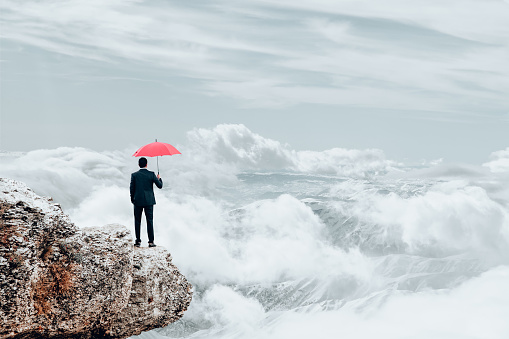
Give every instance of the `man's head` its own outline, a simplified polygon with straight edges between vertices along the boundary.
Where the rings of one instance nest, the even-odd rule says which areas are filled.
[[[139,160],[139,166],[140,168],[144,168],[147,167],[147,159],[145,157],[141,157]]]

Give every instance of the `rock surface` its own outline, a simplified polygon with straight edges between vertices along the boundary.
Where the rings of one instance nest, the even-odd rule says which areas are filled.
[[[189,305],[192,297],[192,286],[171,262],[171,255],[163,248],[133,248],[130,231],[125,226],[115,225],[80,229],[73,224],[57,204],[50,199],[38,196],[24,184],[10,179],[0,178],[0,338],[125,338],[151,329],[165,326],[181,317]]]

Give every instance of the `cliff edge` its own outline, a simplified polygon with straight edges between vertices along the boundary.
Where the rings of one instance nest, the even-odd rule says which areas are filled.
[[[52,199],[38,196],[24,184],[10,179],[0,178],[0,339],[7,338],[125,338],[149,330],[165,326],[179,319],[190,304],[192,296],[192,286],[171,262],[171,255],[163,248],[134,248],[129,230],[124,226],[112,224],[101,227],[79,228],[75,226]]]

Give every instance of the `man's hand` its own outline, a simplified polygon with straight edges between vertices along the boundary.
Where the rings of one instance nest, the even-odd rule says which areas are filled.
[[[160,175],[158,173],[157,175],[157,179],[160,179]]]

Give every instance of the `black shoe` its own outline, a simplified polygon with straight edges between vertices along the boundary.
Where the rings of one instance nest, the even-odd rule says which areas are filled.
[[[136,247],[140,247],[141,245],[141,241],[136,241],[134,245]]]
[[[156,247],[157,245],[153,243],[149,243],[148,246],[151,247]]]

